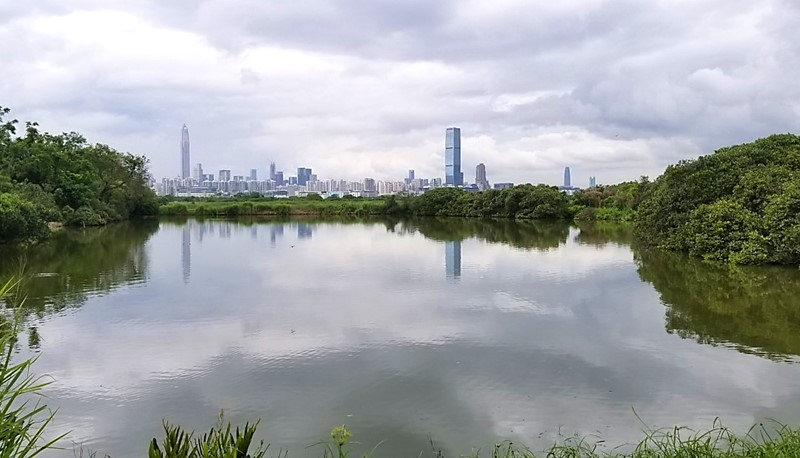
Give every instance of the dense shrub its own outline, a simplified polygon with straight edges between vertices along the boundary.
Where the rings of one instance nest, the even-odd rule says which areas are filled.
[[[45,238],[49,233],[45,212],[35,204],[15,194],[7,193],[2,193],[0,196],[0,242],[26,239]]]
[[[772,136],[747,144],[724,148],[710,155],[668,167],[639,205],[635,226],[637,236],[649,244],[687,252],[704,258],[739,263],[763,263],[800,264],[800,151],[800,137],[786,134]]]

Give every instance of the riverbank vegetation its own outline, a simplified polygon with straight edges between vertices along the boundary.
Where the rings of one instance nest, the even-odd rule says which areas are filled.
[[[157,214],[158,208],[154,193],[148,186],[147,160],[143,157],[119,152],[106,145],[89,143],[85,138],[75,132],[55,135],[40,131],[37,123],[29,121],[21,132],[17,120],[7,120],[10,110],[0,106],[0,243],[19,240],[45,238],[50,233],[48,223],[56,222],[78,226],[96,226],[137,216]]]
[[[800,137],[793,135],[775,135],[746,144],[724,148],[695,160],[683,161],[667,168],[664,174],[657,179],[639,206],[635,225],[636,235],[646,243],[664,248],[686,252],[704,259],[743,264],[800,264]]]

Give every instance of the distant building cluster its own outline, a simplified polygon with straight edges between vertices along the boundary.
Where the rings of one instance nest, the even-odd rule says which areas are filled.
[[[488,179],[486,165],[480,162],[476,167],[474,184],[465,183],[461,153],[461,128],[451,126],[445,130],[445,151],[444,178],[417,178],[414,169],[409,169],[406,179],[395,181],[384,181],[366,178],[360,181],[353,181],[330,179],[321,181],[310,167],[298,167],[295,176],[285,176],[284,171],[278,170],[274,161],[270,163],[268,176],[260,179],[256,168],[251,168],[248,175],[232,175],[232,170],[222,169],[215,173],[206,173],[201,163],[191,164],[190,140],[188,127],[184,124],[181,130],[181,175],[174,178],[164,178],[159,182],[154,182],[153,186],[157,194],[184,197],[230,196],[245,193],[255,193],[266,196],[285,197],[318,194],[323,197],[351,195],[361,197],[400,194],[420,194],[430,189],[441,187],[458,187],[474,193],[491,189],[500,190],[513,187],[515,183],[501,182],[491,185]],[[571,192],[578,189],[572,186],[570,167],[565,167],[562,191]],[[597,186],[593,175],[589,180],[589,187]]]

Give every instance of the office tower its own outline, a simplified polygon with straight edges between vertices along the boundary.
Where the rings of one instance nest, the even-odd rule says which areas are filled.
[[[230,170],[226,170],[222,169],[224,170],[219,170],[219,181],[224,182],[232,181],[231,180],[231,172]]]
[[[562,185],[566,188],[570,188],[571,186],[571,178],[570,169],[569,167],[565,167],[564,174],[564,185]]]
[[[408,171],[407,183],[412,183],[415,178],[415,170],[411,169]]]
[[[446,129],[445,162],[445,185],[454,186],[463,186],[463,174],[461,170],[461,132],[460,128],[455,127],[451,127]]]
[[[271,162],[269,168],[269,179],[274,181],[278,181],[276,179],[276,166],[275,162]]]
[[[479,163],[476,168],[476,179],[475,183],[481,191],[489,189],[490,187],[486,174],[486,169],[484,163]]]
[[[301,167],[297,169],[297,184],[301,186],[305,185],[310,179],[312,173],[312,169]]]
[[[285,184],[283,172],[281,171],[277,171],[276,173],[275,171],[275,175],[274,182],[275,180],[277,186],[282,186]]]
[[[190,177],[190,147],[189,134],[188,127],[184,124],[182,127],[181,154],[182,166],[182,172],[181,177],[186,179]]]
[[[202,165],[201,163],[197,163],[194,167],[192,173],[192,178],[200,182],[204,181],[203,180],[203,170]]]
[[[251,169],[249,179],[252,181],[257,181],[257,169]]]
[[[446,241],[445,244],[446,277],[451,278],[459,278],[461,274],[461,241]]]
[[[289,185],[296,185],[298,184],[298,180],[297,177],[289,177],[288,182]]]
[[[591,188],[596,187],[596,177],[594,176],[590,176],[589,179],[589,187]]]

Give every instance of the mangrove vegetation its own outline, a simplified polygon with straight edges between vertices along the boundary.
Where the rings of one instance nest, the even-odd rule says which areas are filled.
[[[137,216],[156,214],[158,208],[154,193],[148,186],[148,163],[145,157],[119,152],[104,144],[92,144],[75,132],[56,135],[40,131],[37,122],[27,122],[22,130],[16,119],[7,120],[10,110],[0,106],[0,243],[19,240],[46,238],[50,232],[48,224],[53,222],[79,226],[96,226]]]

